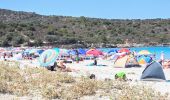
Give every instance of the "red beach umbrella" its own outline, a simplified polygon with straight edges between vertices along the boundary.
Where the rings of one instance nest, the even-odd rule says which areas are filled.
[[[103,53],[99,50],[95,49],[91,49],[87,51],[86,54],[87,55],[91,55],[96,56],[103,55]]]
[[[126,48],[123,48],[118,51],[120,53],[124,52],[129,53],[130,51],[130,50]]]

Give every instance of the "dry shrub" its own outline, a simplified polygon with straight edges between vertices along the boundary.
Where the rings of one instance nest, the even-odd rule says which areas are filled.
[[[84,79],[86,78],[83,79],[75,84],[71,87],[72,92],[76,94],[80,97],[86,95],[91,95],[95,94],[95,93],[98,88],[98,82],[96,80]]]
[[[168,94],[164,95],[162,95],[158,92],[155,91],[151,88],[147,86],[137,85],[138,84],[134,85],[133,85],[127,82],[117,81],[109,81],[111,82],[106,82],[100,85],[100,89],[102,90],[101,94],[103,95],[101,96],[111,96],[109,97],[113,100],[161,100],[159,99],[163,100],[167,100],[166,99],[168,96]]]
[[[24,79],[19,72],[19,68],[14,65],[12,66],[10,66],[6,63],[1,63],[0,70],[0,92],[5,93],[10,93],[20,95],[24,95],[28,93],[27,91],[28,89],[27,87]]]
[[[38,91],[37,94],[35,92],[31,92],[32,94],[30,95],[42,95],[43,97],[52,99],[57,98],[61,98],[62,96],[62,92],[66,90],[67,89],[61,89],[67,86],[66,85],[66,84],[70,84],[74,82],[75,82],[74,78],[68,75],[67,73],[55,72],[48,71],[47,69],[43,68],[36,68],[36,70],[37,71],[33,71],[31,70],[35,70],[35,69],[32,69],[28,68],[30,69],[25,69],[25,74],[28,74],[25,76],[31,76],[27,78],[27,82],[29,83],[30,90]]]
[[[91,80],[87,78],[74,78],[69,75],[66,73],[56,71],[52,72],[47,70],[44,68],[27,68],[22,70],[18,68],[18,66],[14,64],[15,65],[10,65],[7,63],[2,63],[1,61],[0,68],[0,92],[3,93],[9,93],[14,94],[19,96],[23,95],[34,96],[41,96],[48,99],[65,99],[70,100],[75,99],[79,99],[84,96],[88,96],[86,95],[92,96],[96,94],[97,93],[101,95],[102,96],[110,96],[110,99],[117,100],[152,100],[165,99],[169,96],[167,95],[162,95],[158,92],[156,92],[152,89],[148,87],[139,85],[133,85],[127,82],[117,81],[113,81],[111,80],[107,81]]]

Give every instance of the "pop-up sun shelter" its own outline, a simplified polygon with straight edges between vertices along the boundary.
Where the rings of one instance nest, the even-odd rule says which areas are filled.
[[[122,57],[118,57],[114,64],[114,67],[123,68],[136,67],[140,67],[140,66],[136,59],[133,55],[126,55]]]
[[[144,70],[142,73],[141,80],[148,81],[161,81],[166,80],[163,70],[161,64],[155,61],[154,61],[148,65]]]

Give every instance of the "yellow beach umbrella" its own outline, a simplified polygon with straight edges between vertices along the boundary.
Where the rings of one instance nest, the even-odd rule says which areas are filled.
[[[153,54],[147,50],[142,50],[137,54],[142,55],[148,55]]]

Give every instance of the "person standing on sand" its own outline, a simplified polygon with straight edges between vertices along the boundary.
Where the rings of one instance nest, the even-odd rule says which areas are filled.
[[[161,51],[160,60],[158,61],[164,68],[164,55],[163,51]]]
[[[95,56],[93,65],[97,66],[97,60]]]
[[[75,50],[76,54],[76,58],[75,59],[78,64],[79,62],[79,54],[78,50]]]

